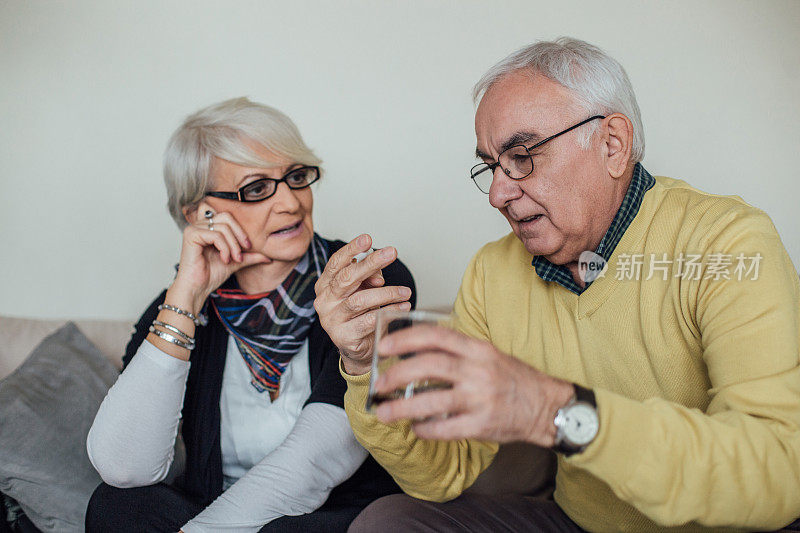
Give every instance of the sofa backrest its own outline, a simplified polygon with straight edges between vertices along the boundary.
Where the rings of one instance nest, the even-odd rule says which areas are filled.
[[[0,379],[4,378],[15,370],[44,338],[65,324],[68,320],[50,320],[0,316]],[[78,327],[117,368],[121,368],[121,362],[125,347],[133,331],[133,321],[89,320],[73,320]]]

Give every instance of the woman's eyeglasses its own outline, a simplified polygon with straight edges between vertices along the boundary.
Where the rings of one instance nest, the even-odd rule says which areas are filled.
[[[245,185],[234,192],[229,192],[211,191],[206,193],[206,196],[235,200],[242,202],[258,202],[269,198],[275,194],[279,183],[285,182],[290,189],[296,190],[305,188],[309,186],[320,178],[320,172],[319,167],[313,166],[303,166],[292,170],[286,173],[282,178],[278,179],[270,178],[266,176],[255,174],[252,176],[261,176],[260,178]]]

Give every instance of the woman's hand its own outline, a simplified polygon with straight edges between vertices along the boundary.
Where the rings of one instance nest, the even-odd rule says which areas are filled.
[[[249,239],[233,216],[226,212],[216,212],[204,201],[188,217],[193,222],[184,229],[181,256],[176,277],[165,296],[165,303],[198,316],[208,296],[229,277],[239,270],[252,265],[267,263],[272,261],[260,253],[242,251],[252,247]],[[176,328],[184,335],[190,338],[194,338],[195,324],[188,317],[163,308],[157,317],[158,321],[165,322]],[[148,341],[167,354],[183,360],[189,360],[191,350],[168,341],[151,332],[147,337]],[[206,216],[206,212],[212,212],[213,227]]]
[[[261,253],[244,251],[250,248],[251,244],[245,232],[230,213],[213,211],[206,203],[202,202],[193,214],[194,221],[184,229],[181,254],[177,275],[169,291],[173,299],[178,298],[185,305],[190,305],[193,313],[198,314],[209,295],[234,273],[251,265],[269,263],[269,259]],[[212,212],[213,227],[209,222],[205,212]]]
[[[411,288],[395,286],[383,287],[384,281],[381,270],[397,259],[397,253],[393,246],[374,251],[360,262],[354,262],[355,255],[369,251],[372,242],[370,235],[362,234],[332,255],[315,286],[317,297],[314,304],[322,325],[342,355],[345,371],[355,376],[369,372],[377,310],[383,306],[409,311],[411,305],[408,301],[411,296]]]

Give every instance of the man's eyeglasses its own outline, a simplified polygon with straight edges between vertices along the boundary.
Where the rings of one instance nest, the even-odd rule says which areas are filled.
[[[530,175],[534,168],[533,157],[530,151],[543,145],[553,139],[596,119],[604,119],[606,116],[595,115],[576,124],[562,131],[544,139],[529,147],[522,145],[515,145],[503,151],[498,157],[498,161],[494,163],[480,163],[471,168],[470,177],[481,191],[488,194],[493,180],[495,169],[499,166],[508,177],[517,180],[522,179]]]
[[[289,188],[294,190],[306,188],[316,181],[320,178],[320,172],[319,167],[311,166],[304,166],[292,170],[286,173],[282,178],[278,179],[271,178],[261,175],[260,179],[251,182],[238,189],[236,192],[223,192],[215,191],[207,192],[205,196],[210,196],[218,198],[237,200],[241,202],[258,202],[269,198],[275,194],[279,183],[285,182]]]

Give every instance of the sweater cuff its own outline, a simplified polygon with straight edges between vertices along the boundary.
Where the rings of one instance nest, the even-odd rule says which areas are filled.
[[[348,384],[348,388],[352,386],[357,387],[365,387],[365,399],[366,397],[366,392],[370,383],[371,371],[360,375],[352,375],[347,373],[344,368],[342,359],[340,355],[339,362],[339,369],[340,373],[347,383]]]
[[[599,422],[599,430],[595,439],[584,451],[565,458],[566,462],[587,471],[605,482],[617,487],[627,481],[637,469],[642,457],[643,443],[639,436],[649,434],[652,417],[643,403],[603,389],[594,389],[596,399]]]
[[[340,373],[346,382],[347,388],[344,398],[344,405],[347,413],[354,428],[359,425],[359,421],[363,424],[375,424],[377,420],[374,415],[366,411],[366,404],[368,395],[371,376],[371,371],[361,375],[350,375],[345,371],[340,356],[339,365]]]

